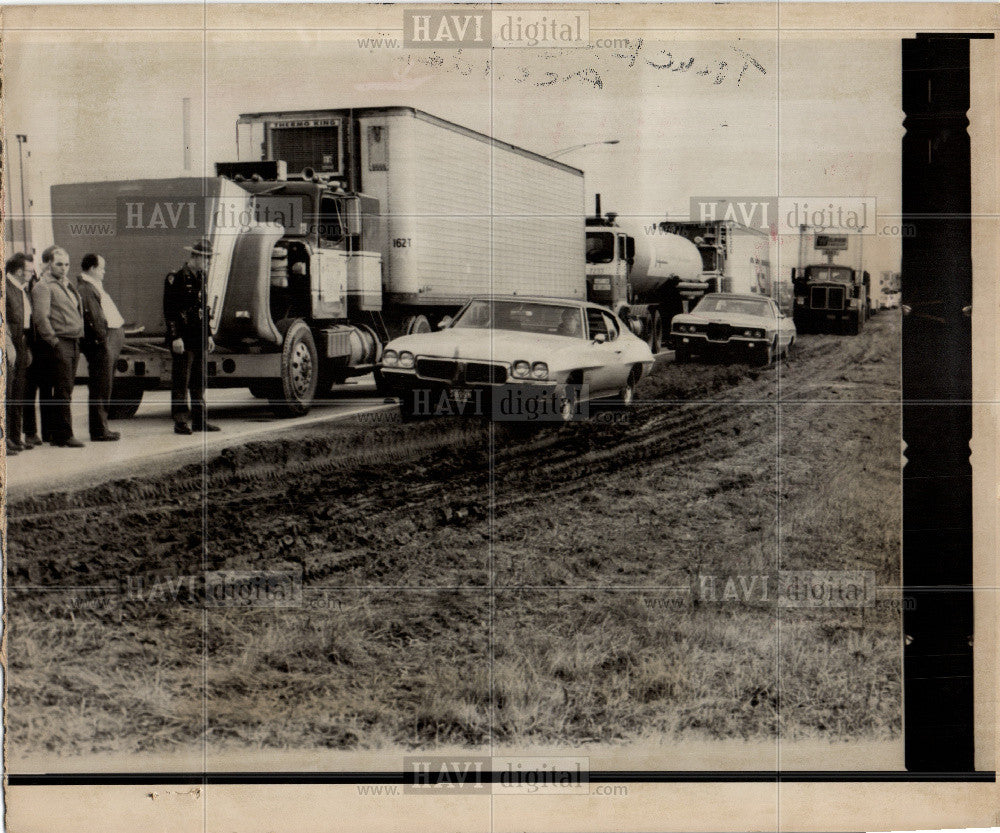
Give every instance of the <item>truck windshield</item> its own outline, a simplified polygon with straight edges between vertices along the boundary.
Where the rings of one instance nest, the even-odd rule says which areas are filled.
[[[615,236],[613,232],[597,231],[588,231],[586,235],[586,262],[591,263],[609,263],[613,261],[615,256]]]
[[[503,301],[473,300],[461,311],[451,325],[454,328],[489,329],[512,331],[536,334],[550,334],[584,338],[582,312],[580,307],[517,301]]]
[[[809,281],[814,281],[818,282],[822,281],[849,284],[853,282],[853,270],[847,267],[819,265],[807,267],[807,277]]]

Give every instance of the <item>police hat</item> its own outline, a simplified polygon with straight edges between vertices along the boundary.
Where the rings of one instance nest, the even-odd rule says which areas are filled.
[[[183,247],[189,252],[195,255],[210,258],[213,253],[213,247],[210,239],[206,237],[198,241],[192,246]]]

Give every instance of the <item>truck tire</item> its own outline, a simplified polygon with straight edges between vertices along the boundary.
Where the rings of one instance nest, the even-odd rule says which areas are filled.
[[[316,395],[319,368],[318,353],[312,333],[307,324],[302,319],[283,319],[277,325],[284,335],[281,362],[281,377],[279,383],[280,395],[270,400],[272,408],[278,416],[292,417],[307,414]]]
[[[847,320],[846,328],[849,335],[857,335],[861,332],[860,312],[856,311],[851,314]]]
[[[121,378],[113,381],[111,397],[108,413],[108,418],[112,420],[129,419],[135,416],[141,404],[144,392],[143,387],[133,379]]]
[[[273,387],[267,380],[255,381],[249,385],[249,390],[252,396],[259,399],[270,399],[274,393]]]
[[[658,354],[662,345],[662,320],[658,312],[654,311],[651,315],[650,332],[648,343],[651,351],[654,355]]]

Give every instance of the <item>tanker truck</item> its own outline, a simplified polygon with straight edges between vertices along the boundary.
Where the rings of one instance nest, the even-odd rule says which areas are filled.
[[[617,313],[637,335],[645,339],[654,354],[658,352],[674,315],[687,311],[689,304],[704,294],[709,284],[700,276],[702,261],[696,246],[684,237],[657,229],[631,227],[619,223],[617,213],[601,214],[600,194],[595,196],[595,214],[586,220],[586,279],[588,300],[607,306]]]
[[[183,246],[204,235],[212,240],[215,251],[207,281],[210,328],[218,348],[206,357],[209,387],[247,387],[284,415],[301,415],[335,384],[374,369],[384,344],[400,334],[428,331],[473,295],[491,293],[585,299],[583,171],[412,108],[383,107],[243,114],[237,122],[237,162],[217,164],[216,177],[65,184],[52,187],[53,237],[68,249],[73,263],[92,250],[107,260],[105,284],[126,318],[126,345],[117,364],[113,395],[115,417],[134,416],[145,390],[169,387],[170,355],[164,344],[163,281],[184,262]],[[108,235],[83,238],[72,229],[81,216],[116,217]]]

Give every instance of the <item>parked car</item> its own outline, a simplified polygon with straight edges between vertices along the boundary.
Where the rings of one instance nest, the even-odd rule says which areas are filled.
[[[376,372],[376,381],[386,393],[399,396],[403,419],[439,413],[477,413],[503,420],[559,419],[568,421],[584,413],[582,405],[590,400],[612,398],[627,406],[632,402],[637,382],[653,366],[654,358],[648,346],[608,309],[588,302],[514,296],[474,297],[452,319],[445,317],[438,332],[413,334],[394,339],[386,346]]]
[[[677,315],[672,319],[671,334],[675,349],[675,362],[686,362],[694,355],[724,355],[734,360],[767,365],[780,356],[787,356],[796,338],[796,329],[792,318],[784,315],[772,299],[759,295],[727,293],[712,293],[704,296],[690,313]]]

